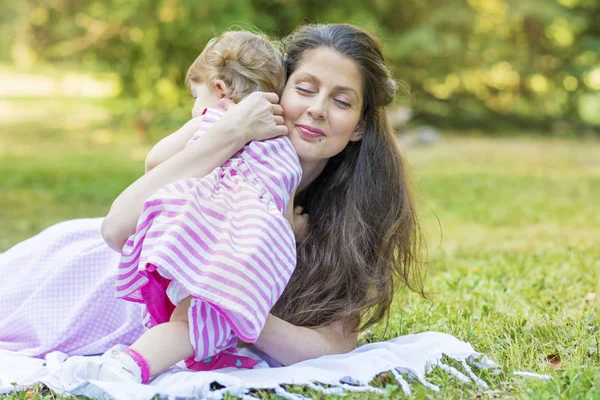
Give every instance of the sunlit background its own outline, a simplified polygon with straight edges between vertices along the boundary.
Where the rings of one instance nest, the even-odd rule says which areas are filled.
[[[2,118],[17,118],[23,108],[18,103],[5,104],[11,98],[43,98],[91,100],[126,98],[136,103],[109,118],[135,119],[136,131],[141,140],[151,136],[157,119],[172,119],[180,122],[189,104],[183,85],[184,72],[209,38],[230,26],[255,27],[280,38],[304,22],[347,22],[357,24],[378,34],[385,43],[388,58],[397,78],[407,84],[411,91],[400,96],[397,102],[412,108],[414,123],[426,123],[442,129],[469,129],[500,132],[525,128],[549,135],[594,135],[600,126],[600,49],[599,6],[596,0],[535,0],[521,1],[487,0],[436,1],[420,0],[333,1],[255,0],[195,1],[171,0],[122,1],[118,0],[86,1],[64,0],[4,2],[0,34]],[[97,135],[100,142],[109,140],[106,135]]]
[[[310,1],[278,0],[199,1],[183,0],[90,0],[3,1],[0,20],[0,250],[62,218],[103,215],[116,195],[143,172],[143,159],[154,142],[175,130],[189,118],[192,100],[184,85],[185,71],[211,37],[231,27],[257,28],[275,37],[283,37],[305,22],[349,22],[376,33],[385,44],[386,56],[398,80],[404,84],[389,115],[406,151],[420,144],[465,150],[479,139],[482,149],[473,152],[485,159],[504,158],[509,166],[519,164],[525,170],[545,165],[564,165],[572,161],[573,168],[597,171],[596,152],[600,126],[600,4],[594,0],[443,0]],[[517,164],[507,159],[508,154],[535,154],[549,142],[576,158],[540,161],[521,156]],[[414,150],[413,161],[424,160],[419,169],[435,164],[432,151]],[[452,150],[453,160],[462,159],[476,170],[482,166]],[[527,146],[517,140],[522,137],[537,138]],[[497,154],[502,145],[514,149]]]
[[[275,37],[282,37],[305,22],[349,22],[376,33],[385,44],[386,56],[398,80],[404,84],[389,114],[402,144],[415,164],[424,198],[435,203],[426,187],[428,180],[418,172],[439,164],[439,170],[463,164],[477,172],[494,160],[503,160],[508,168],[551,175],[571,168],[597,176],[600,112],[600,4],[594,0],[446,0],[306,1],[284,0],[195,1],[187,0],[62,0],[40,1],[3,1],[0,22],[0,250],[52,223],[66,218],[103,215],[118,192],[143,172],[143,159],[154,142],[175,130],[189,118],[192,100],[184,85],[185,71],[211,37],[231,27],[257,28]],[[456,152],[471,149],[474,159]],[[434,158],[443,152],[450,160]],[[432,212],[445,214],[441,205]]]

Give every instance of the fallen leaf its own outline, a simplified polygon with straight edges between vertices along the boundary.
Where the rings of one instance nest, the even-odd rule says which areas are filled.
[[[561,368],[561,359],[559,354],[551,354],[546,356],[546,360],[553,368],[557,369]]]
[[[377,387],[384,387],[388,385],[395,384],[397,383],[396,380],[392,378],[391,374],[388,372],[383,372],[376,376],[370,383],[371,384],[376,384]]]
[[[38,391],[34,388],[27,388],[25,391],[25,399],[28,400],[32,400],[39,397]]]

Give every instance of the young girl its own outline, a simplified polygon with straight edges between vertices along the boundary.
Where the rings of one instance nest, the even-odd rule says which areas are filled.
[[[202,179],[188,179],[166,186],[146,201],[135,232],[123,246],[117,281],[117,297],[145,304],[144,324],[149,330],[124,352],[108,352],[101,363],[88,367],[89,379],[112,380],[135,380],[144,383],[184,358],[191,369],[202,370],[229,367],[252,367],[257,363],[252,359],[235,355],[238,338],[246,342],[255,342],[262,329],[269,312],[283,291],[295,267],[296,251],[292,213],[294,193],[301,179],[302,173],[298,157],[289,139],[285,136],[269,140],[250,142],[224,164]],[[188,71],[187,80],[195,100],[193,116],[203,115],[200,128],[190,142],[205,134],[224,113],[216,108],[222,99],[240,100],[255,91],[280,92],[284,81],[283,63],[280,53],[266,38],[249,32],[228,32],[210,41]],[[188,138],[182,133],[158,144],[153,151],[168,159]]]

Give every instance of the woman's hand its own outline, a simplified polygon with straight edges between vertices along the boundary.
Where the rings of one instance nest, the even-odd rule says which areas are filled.
[[[278,96],[273,93],[256,92],[250,95],[240,103],[234,112],[228,113],[224,116],[224,127],[217,127],[217,131],[225,127],[234,128],[236,134],[241,135],[239,139],[240,147],[252,140],[261,140],[287,134],[287,128],[283,125],[282,108],[277,104]],[[183,149],[201,125],[204,117],[200,116],[190,120],[174,133],[164,138],[154,146],[147,156],[145,164],[145,172],[149,171]],[[231,99],[223,98],[217,106],[225,112],[236,105]],[[232,121],[227,121],[230,117]]]
[[[226,161],[250,141],[266,139],[287,134],[287,127],[283,126],[282,107],[276,103],[279,99],[275,93],[254,92],[236,105],[224,103],[224,108],[228,108],[224,116],[203,136],[152,169],[122,192],[113,203],[109,212],[102,225],[102,234],[108,245],[114,250],[120,252],[128,237],[135,232],[136,225],[145,201],[158,190],[166,185],[179,180],[191,178],[201,178]]]
[[[227,130],[235,133],[242,142],[242,146],[247,143],[254,140],[263,140],[288,134],[288,129],[284,124],[282,107],[278,104],[279,98],[277,94],[264,92],[253,92],[236,105],[232,102],[222,102],[219,106],[228,110],[225,114],[215,125],[211,130]]]
[[[309,215],[306,213],[302,213],[304,207],[300,206],[296,206],[293,211],[293,223],[292,225],[295,238],[297,243],[299,243],[305,240],[308,234]]]

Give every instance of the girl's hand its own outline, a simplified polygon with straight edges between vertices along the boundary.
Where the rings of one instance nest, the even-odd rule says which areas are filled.
[[[298,206],[294,208],[294,213],[293,218],[294,222],[292,226],[293,226],[293,230],[295,238],[297,243],[299,243],[306,239],[308,233],[309,215],[306,213],[302,214],[303,208],[302,206]]]
[[[278,95],[274,93],[258,92],[253,92],[236,105],[232,102],[223,102],[218,105],[228,110],[225,114],[215,125],[212,129],[225,129],[234,133],[243,142],[242,146],[247,143],[254,140],[263,140],[288,134],[288,129],[284,124],[282,107],[278,104],[279,99]]]

